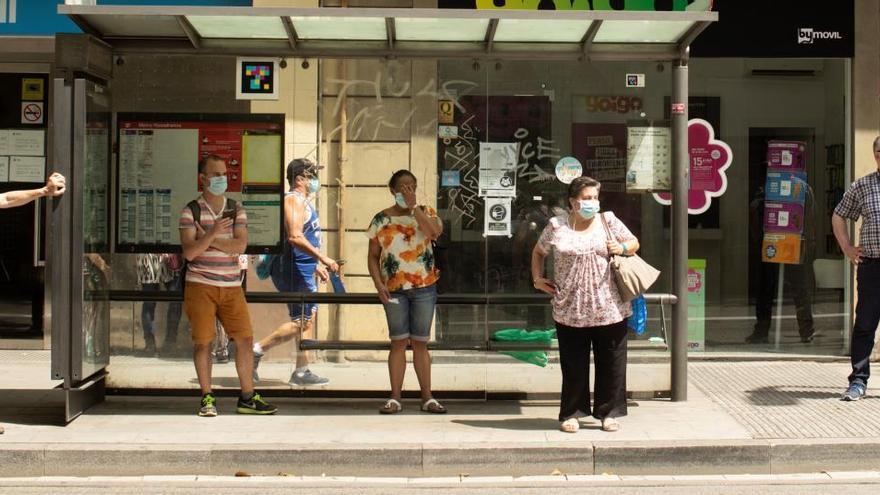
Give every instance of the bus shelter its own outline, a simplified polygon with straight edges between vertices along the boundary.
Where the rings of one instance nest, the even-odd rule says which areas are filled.
[[[173,238],[144,240],[124,223],[133,222],[124,205],[160,204],[162,191],[157,185],[149,199],[138,198],[136,180],[119,165],[132,146],[122,136],[138,136],[138,122],[162,120],[159,113],[120,111],[120,100],[133,101],[146,86],[169,93],[198,94],[192,115],[209,115],[216,87],[185,88],[187,76],[143,76],[157,57],[184,57],[193,72],[215,71],[218,85],[231,86],[231,75],[213,63],[221,57],[236,57],[241,61],[275,59],[281,69],[294,62],[301,69],[333,59],[357,61],[405,61],[411,69],[413,88],[385,96],[390,101],[405,94],[429,102],[429,127],[438,125],[437,104],[455,99],[463,90],[437,84],[427,91],[415,85],[419,64],[429,61],[433,70],[448,63],[452,74],[471,70],[500,87],[510,86],[508,98],[518,98],[515,75],[498,76],[513,67],[549,67],[546,72],[572,72],[566,87],[591,86],[590,80],[575,80],[580,69],[616,63],[627,79],[615,81],[622,88],[644,87],[645,67],[657,68],[647,76],[661,82],[658,104],[640,114],[642,128],[665,127],[668,138],[670,183],[663,189],[674,196],[664,233],[658,230],[657,257],[664,259],[665,285],[647,295],[648,304],[673,307],[669,336],[671,399],[687,400],[688,254],[688,208],[689,167],[688,148],[688,45],[718,16],[712,12],[539,11],[367,8],[288,8],[61,5],[58,11],[70,17],[86,34],[57,36],[57,76],[54,82],[54,166],[69,178],[70,194],[51,211],[52,373],[77,400],[68,402],[66,417],[69,421],[102,396],[110,355],[111,307],[114,302],[179,302],[180,292],[152,293],[112,284],[108,260],[119,254],[143,252],[175,252],[176,211],[169,199],[164,218],[157,213],[153,221],[165,224]],[[541,294],[491,290],[491,278],[506,270],[502,263],[474,275],[485,283],[472,292],[465,281],[439,295],[438,307],[547,305]],[[379,299],[350,276],[350,293],[294,293],[248,290],[247,297],[252,304],[317,303],[344,306],[376,306]],[[490,340],[489,324],[466,339],[435,338],[432,349],[482,352],[542,350],[547,346],[505,345]],[[347,124],[338,126],[336,136],[326,140],[328,123],[319,119],[328,110],[320,108],[315,155],[345,164],[346,144],[363,131]],[[338,335],[300,342],[302,348],[332,350],[382,350],[384,344]],[[341,167],[324,205],[327,215],[353,191],[345,185],[361,172]],[[261,136],[290,126],[290,119],[259,118],[261,102],[251,104],[250,133]],[[280,221],[270,215],[268,239],[254,244],[251,254],[278,252],[281,248]],[[336,256],[358,252],[343,242],[351,217],[339,214],[335,224]],[[491,259],[492,238],[476,239],[476,253]],[[552,104],[561,94],[542,84],[541,104]],[[249,191],[262,196],[283,194],[283,183],[275,186]],[[278,156],[277,174],[296,151],[282,147]],[[140,80],[121,76],[123,64],[137,64]],[[444,186],[438,172],[422,186],[440,192]],[[342,80],[339,70],[327,65],[319,78]],[[370,114],[353,110],[349,116],[342,110],[343,124]],[[443,135],[426,156],[435,156],[445,142]],[[453,263],[459,256],[454,240],[449,248]],[[523,185],[543,182],[520,176]],[[139,101],[140,109],[150,109],[150,101]],[[538,202],[542,196],[529,191],[529,198]],[[639,202],[655,191],[643,190]],[[662,212],[651,221],[663,224]],[[369,191],[384,191],[374,183]],[[431,127],[434,144],[438,127]],[[123,196],[129,186],[134,197]],[[531,172],[541,176],[540,165]]]

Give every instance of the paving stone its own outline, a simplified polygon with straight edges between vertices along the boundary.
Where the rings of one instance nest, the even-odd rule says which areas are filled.
[[[689,378],[700,390],[721,406],[756,438],[766,439],[853,438],[880,437],[880,396],[869,395],[861,401],[850,403],[840,401],[850,369],[848,363],[791,362],[697,362],[689,365]]]

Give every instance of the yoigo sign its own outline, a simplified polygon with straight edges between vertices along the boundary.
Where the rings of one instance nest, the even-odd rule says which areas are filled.
[[[811,28],[799,28],[797,36],[798,42],[800,44],[812,44],[817,40],[842,40],[843,38],[839,31],[818,31]]]

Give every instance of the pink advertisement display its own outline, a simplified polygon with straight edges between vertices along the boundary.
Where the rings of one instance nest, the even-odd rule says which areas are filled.
[[[804,226],[804,206],[796,203],[780,202],[775,202],[765,201],[764,218],[764,232],[794,233],[802,233]]]
[[[694,215],[703,213],[709,208],[713,197],[721,197],[727,190],[727,177],[726,170],[731,165],[733,158],[732,150],[725,142],[715,139],[714,130],[708,121],[701,119],[691,119],[688,124],[688,139],[690,163],[690,179],[688,199],[688,206],[689,214]],[[657,201],[665,205],[671,205],[672,194],[668,193],[657,193],[653,195]]]
[[[805,167],[805,152],[806,146],[805,142],[773,140],[768,142],[768,149],[767,154],[768,168],[788,170],[803,170]]]

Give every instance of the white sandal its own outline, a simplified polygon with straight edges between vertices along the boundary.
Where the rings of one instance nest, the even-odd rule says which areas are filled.
[[[606,432],[615,432],[619,430],[620,426],[618,421],[614,418],[602,418],[602,430]]]
[[[568,433],[575,433],[579,430],[580,426],[579,420],[576,418],[569,418],[561,423],[560,427],[560,431]]]
[[[379,411],[382,414],[394,414],[398,413],[402,411],[402,405],[397,399],[390,398],[385,402],[383,406]]]
[[[423,403],[421,407],[421,411],[436,414],[444,414],[447,412],[446,408],[439,403],[436,399],[432,398]]]

